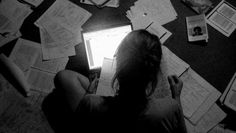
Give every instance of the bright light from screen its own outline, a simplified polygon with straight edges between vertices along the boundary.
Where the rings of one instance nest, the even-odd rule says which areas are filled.
[[[86,50],[87,58],[89,63],[89,67],[90,69],[94,69],[102,66],[103,61],[104,57],[112,59],[115,53],[117,48],[125,36],[132,30],[131,25],[125,25],[127,26],[123,26],[109,29],[91,32],[85,33],[83,33],[84,42]]]

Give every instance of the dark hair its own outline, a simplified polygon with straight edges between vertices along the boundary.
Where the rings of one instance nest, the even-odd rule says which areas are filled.
[[[122,41],[117,50],[116,57],[116,72],[113,78],[112,86],[114,90],[115,84],[116,79],[119,86],[118,95],[134,96],[142,98],[149,96],[153,93],[157,83],[157,74],[160,68],[160,63],[162,55],[161,44],[158,37],[152,34],[145,30],[136,30],[129,33]],[[147,90],[146,89],[151,80],[152,84],[152,88],[150,92],[146,94]]]

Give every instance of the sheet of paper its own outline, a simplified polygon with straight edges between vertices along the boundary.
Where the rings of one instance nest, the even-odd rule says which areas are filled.
[[[26,72],[32,66],[35,61],[39,53],[40,49],[40,44],[30,41],[23,39],[19,38],[21,39],[18,39],[10,55],[10,59],[24,72]]]
[[[176,19],[177,14],[174,9],[170,1],[168,0],[139,0],[135,2],[134,6],[131,7],[128,15],[131,20],[138,16],[145,16],[150,19],[154,22],[158,22],[162,25],[172,21],[175,19]]]
[[[236,8],[227,2],[223,0],[207,15],[207,23],[213,27],[226,36],[229,37],[236,28]]]
[[[55,74],[50,73],[38,70],[39,69],[31,68],[27,76],[27,80],[30,85],[31,85],[31,89],[47,93],[50,93],[54,87],[54,82],[53,82]]]
[[[172,34],[172,33],[156,22],[154,22],[145,30],[149,31],[149,32],[154,34],[158,36],[160,40],[161,43],[163,44]]]
[[[36,7],[40,5],[43,1],[44,0],[23,0],[35,6]]]
[[[15,39],[19,38],[22,34],[18,31],[19,32],[13,33],[15,34],[11,34],[1,35],[0,33],[0,47],[1,47]]]
[[[227,114],[222,110],[221,110],[219,106],[216,105],[218,104],[213,104],[213,105],[203,116],[199,121],[195,127],[196,131],[199,132],[207,132],[215,126],[225,118]]]
[[[0,25],[0,32],[3,33],[8,32],[13,33],[17,32],[23,23],[23,22],[25,19],[32,11],[29,7],[15,0],[2,0],[0,4],[0,16],[1,20]]]
[[[106,96],[113,96],[115,95],[115,91],[113,90],[111,86],[112,80],[113,77],[115,73],[115,69],[116,65],[114,61],[112,60],[114,59],[104,58],[103,62],[100,76],[98,85],[96,93],[97,95]]]
[[[202,117],[196,125],[194,125],[189,121],[186,119],[185,118],[185,122],[187,129],[188,133],[206,133],[213,128],[224,119],[227,115],[217,104],[213,104],[210,108]],[[212,132],[211,130],[210,132]]]
[[[81,42],[82,42],[81,33],[82,29],[81,29],[75,33],[72,32],[62,26],[55,21],[51,21],[53,20],[49,17],[47,16],[43,16],[38,23],[39,27],[46,30],[47,32],[52,38],[54,40],[57,42],[61,42],[58,44],[62,44],[59,46],[73,45],[77,44]]]
[[[162,51],[163,57],[162,57],[163,62],[162,62],[161,66],[163,66],[163,70],[164,68],[168,76],[169,75],[174,75],[174,74],[178,76],[182,76],[180,75],[185,72],[190,66],[190,65],[185,62],[177,56],[165,46],[163,44],[162,47]]]
[[[53,21],[57,22],[61,25],[69,30],[74,33],[76,33],[79,31],[80,31],[82,25],[91,17],[91,13],[69,1],[65,0],[56,0],[50,8],[36,21],[40,21],[41,18],[45,17],[44,15],[51,18]]]
[[[53,39],[45,29],[40,28],[41,45],[43,55],[43,59],[46,60],[58,58],[61,58],[75,55],[76,53],[75,54],[75,49],[73,45],[72,46],[70,45],[64,46],[66,47],[61,46],[60,42],[57,42],[54,40]]]
[[[43,61],[42,57],[41,53],[40,56],[39,54],[36,60],[32,66],[34,68],[38,69],[42,71],[53,73],[55,73],[55,74],[59,71],[65,68],[65,66],[67,63],[69,59],[67,58],[61,58],[49,60]]]
[[[199,75],[194,71],[190,68],[189,68],[187,72],[184,73],[181,77],[182,80],[184,84],[183,87],[181,94],[181,102],[183,109],[184,116],[188,118],[191,118],[192,116],[198,109],[203,103],[210,95],[215,88],[212,86]],[[208,109],[209,109],[211,105],[210,105]]]
[[[181,100],[184,113],[185,117],[186,117],[194,124],[196,124],[200,119],[209,109],[216,101],[219,97],[220,97],[221,93],[199,75],[190,68],[182,75],[181,76],[182,81],[183,79],[184,85],[181,94]]]

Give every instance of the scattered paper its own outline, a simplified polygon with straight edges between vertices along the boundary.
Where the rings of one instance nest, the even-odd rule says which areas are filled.
[[[21,3],[16,0],[2,0],[0,4],[0,33],[15,33],[19,30],[25,19],[32,11],[27,5]]]
[[[202,105],[207,105],[207,103],[203,103],[210,97],[211,97],[212,93],[219,92],[211,85],[190,68],[189,68],[187,72],[184,73],[181,77],[181,78],[184,83],[183,88],[181,94],[181,102],[183,109],[184,116],[188,118],[191,118]],[[207,111],[216,100],[215,98],[213,103],[209,102],[211,104],[203,108],[207,109],[205,110]],[[204,113],[200,115],[199,113],[198,117],[198,121],[205,112]],[[217,99],[219,97],[218,95]]]
[[[10,55],[10,59],[24,72],[25,72],[30,69],[31,66],[31,64],[32,66],[36,59],[39,54],[40,50],[40,44],[30,41],[23,39],[19,38],[21,39],[18,39]]]
[[[226,36],[229,37],[236,28],[236,8],[229,3],[224,0],[222,0],[207,16],[207,23]]]
[[[31,89],[47,93],[49,93],[53,90],[54,86],[54,78],[55,74],[50,73],[38,70],[39,69],[31,68],[27,76],[27,80],[30,85],[31,85]]]
[[[235,73],[228,84],[224,92],[220,98],[220,101],[223,105],[225,100],[225,99],[228,93],[231,89],[234,90],[236,90],[236,84],[235,86],[236,82],[236,73]]]
[[[174,75],[181,76],[181,74],[185,72],[190,66],[185,62],[177,56],[165,46],[163,45],[162,45],[163,61],[161,65],[162,67],[163,65],[163,70],[164,68],[168,76],[169,75]]]
[[[146,27],[146,30],[153,34],[154,34],[159,37],[161,44],[163,44],[172,34],[172,33],[156,22],[153,22],[150,26],[149,25],[147,29]]]
[[[185,122],[187,129],[188,133],[206,133],[213,128],[225,118],[227,114],[222,110],[220,108],[217,104],[213,104],[209,110],[204,114],[197,124],[193,125],[191,122],[186,119],[185,118]]]
[[[61,25],[69,30],[74,33],[76,33],[80,31],[82,25],[91,17],[91,13],[76,5],[69,1],[65,0],[56,0],[50,8],[36,21],[37,25],[40,20],[41,19],[46,16],[57,22]]]
[[[163,25],[176,19],[177,15],[177,14],[170,0],[139,0],[135,2],[134,6],[130,7],[130,11],[129,9],[126,13],[128,15],[126,15],[131,21],[135,28],[143,28],[138,26],[140,26],[144,25],[143,24],[147,26],[146,23],[157,22]]]
[[[206,133],[220,122],[226,117],[226,113],[222,110],[221,111],[220,107],[215,104],[213,104],[213,105],[203,116],[199,121],[195,127],[197,132]]]
[[[49,34],[45,29],[40,28],[41,43],[41,47],[43,55],[43,59],[46,60],[60,58],[71,56],[72,56],[76,54],[75,51],[74,45],[70,46],[72,45],[62,46],[64,45],[59,42],[57,42],[54,40],[52,38]]]

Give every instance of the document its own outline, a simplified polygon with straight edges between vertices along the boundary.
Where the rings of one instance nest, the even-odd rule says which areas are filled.
[[[34,42],[19,38],[16,43],[11,53],[9,58],[24,72],[25,72],[30,69],[31,66],[31,64],[32,66],[36,59],[39,54],[40,50],[40,44]]]
[[[97,95],[106,96],[114,96],[115,94],[115,90],[113,90],[112,85],[112,80],[116,70],[114,69],[116,69],[116,65],[113,59],[105,58],[104,58],[103,62],[100,76],[98,85],[96,93]]]
[[[56,0],[50,8],[36,21],[40,21],[44,16],[45,18],[45,15],[50,18],[54,21],[57,22],[64,27],[70,31],[74,33],[76,33],[80,31],[82,25],[91,17],[91,13],[90,13],[84,9],[76,5],[69,1],[65,0]]]
[[[67,58],[69,57],[64,58],[60,58],[49,60],[45,60],[45,62],[42,58],[42,55],[41,54],[37,56],[37,58],[32,66],[32,67],[40,70],[43,71],[51,73],[55,73],[55,74],[59,71],[65,68],[66,65],[69,59]]]
[[[225,99],[228,93],[231,89],[236,91],[236,84],[235,86],[236,82],[236,71],[233,76],[227,86],[225,90],[220,98],[220,101],[223,105],[225,100]]]
[[[236,28],[236,8],[229,3],[224,0],[222,0],[207,16],[207,23],[226,36],[229,37]]]
[[[202,117],[197,124],[193,125],[191,122],[186,119],[185,118],[185,122],[188,133],[207,133],[208,131],[212,132],[213,131],[209,131],[213,128],[224,119],[227,115],[215,102],[210,108]]]
[[[54,40],[53,39],[45,29],[40,28],[41,45],[41,47],[43,55],[43,59],[46,60],[58,58],[62,58],[75,55],[76,54],[75,51],[74,45],[70,45],[62,46],[64,45],[59,43],[61,42],[57,42]]]
[[[163,44],[172,34],[172,33],[156,22],[154,22],[149,26],[148,27],[146,30],[153,34],[154,34],[159,37],[161,44]]]
[[[165,46],[163,44],[162,47],[162,55],[163,53],[162,58],[163,58],[162,60],[161,67],[163,67],[163,70],[164,68],[168,76],[169,75],[174,75],[181,76],[181,74],[185,72],[190,66],[190,65],[185,62],[177,56]]]
[[[132,23],[134,18],[139,17],[145,16],[145,18],[150,20],[153,22],[157,22],[163,25],[176,19],[177,15],[176,11],[175,10],[172,5],[170,0],[139,0],[135,2],[134,6],[130,7],[130,9],[131,10],[127,11],[127,17],[132,20],[131,21]]]
[[[31,68],[27,76],[27,81],[31,87],[31,89],[47,93],[50,93],[54,87],[54,80],[55,74],[46,72],[33,68]]]
[[[215,126],[225,118],[227,114],[222,110],[221,110],[219,106],[216,105],[218,104],[213,104],[211,108],[207,111],[199,121],[195,127],[197,132],[202,132],[200,133],[205,132],[205,133],[207,132]]]
[[[212,94],[216,94],[220,93],[211,85],[206,81],[203,78],[190,68],[189,68],[187,72],[186,72],[180,77],[182,80],[184,84],[183,83],[183,88],[181,94],[181,102],[183,109],[184,116],[188,118],[194,123],[196,123],[201,117],[212,105],[217,99],[219,97],[218,94],[216,100],[215,97],[212,97]],[[209,98],[213,98],[213,100],[211,100],[206,103],[204,102]],[[192,120],[191,117],[195,114],[197,114],[197,116],[195,116],[194,117],[196,119]],[[198,109],[202,106],[205,107],[201,110]],[[197,117],[197,121],[196,118],[195,117]]]

